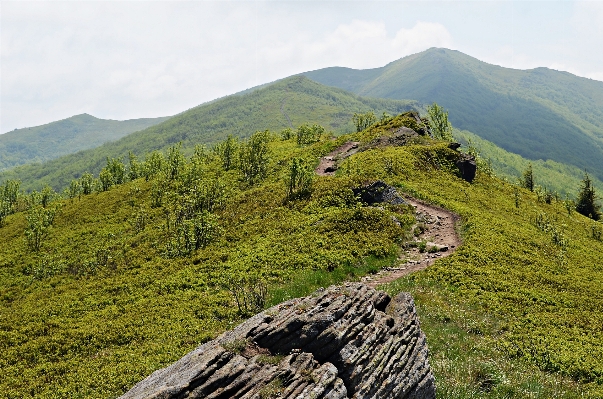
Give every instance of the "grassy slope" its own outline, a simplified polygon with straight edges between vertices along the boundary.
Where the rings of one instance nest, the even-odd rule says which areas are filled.
[[[566,194],[573,199],[579,190],[580,184],[584,176],[584,171],[576,167],[549,160],[545,161],[539,160],[531,161],[516,154],[509,152],[482,138],[468,131],[455,131],[454,138],[467,148],[469,140],[485,160],[489,160],[496,175],[515,183],[521,178],[529,163],[532,164],[534,176],[536,184],[551,191],[557,192],[561,198],[565,198]],[[591,176],[592,181],[597,193],[603,192],[603,182],[595,177]]]
[[[136,119],[121,121],[99,119],[87,114],[82,114],[41,126],[19,129],[0,135],[0,171],[28,163],[37,163],[46,161],[79,151],[96,147],[110,141],[115,141],[133,132],[145,129],[153,125],[163,122],[170,117]]]
[[[603,271],[599,257],[603,243],[590,237],[594,222],[574,213],[569,216],[559,203],[539,204],[531,193],[522,190],[520,208],[515,208],[512,185],[481,174],[472,185],[460,180],[449,166],[454,154],[443,144],[426,142],[422,145],[372,150],[354,155],[337,176],[317,179],[311,198],[285,203],[285,160],[295,155],[315,160],[346,138],[302,149],[290,141],[273,143],[270,178],[256,189],[238,185],[236,172],[222,172],[211,162],[200,172],[203,180],[221,176],[231,194],[218,212],[221,238],[206,248],[182,257],[164,257],[170,239],[164,223],[173,205],[150,208],[150,198],[154,183],[140,180],[97,194],[66,202],[40,255],[28,251],[23,238],[24,214],[9,216],[0,245],[1,339],[2,392],[8,397],[111,397],[119,394],[140,379],[238,322],[241,316],[220,281],[232,281],[249,274],[261,274],[268,282],[273,301],[307,293],[316,287],[366,272],[375,266],[363,264],[362,258],[379,256],[383,262],[395,262],[395,246],[405,233],[391,224],[388,212],[358,208],[345,188],[373,178],[383,178],[407,192],[450,208],[463,216],[462,233],[465,244],[452,256],[437,261],[433,267],[392,284],[389,291],[409,290],[416,298],[422,325],[427,334],[440,396],[499,398],[600,397],[603,393],[603,339],[601,325]],[[107,265],[92,267],[100,249],[110,251]],[[144,209],[148,226],[139,231],[134,227]],[[541,213],[550,224],[539,229],[534,222]],[[370,140],[373,132],[348,138]],[[553,235],[566,241],[562,247],[553,241]],[[399,215],[405,226],[411,221]],[[169,192],[170,184],[160,183]]]
[[[388,98],[412,98],[424,103],[437,102],[450,111],[450,120],[456,127],[473,132],[507,150],[533,160],[548,159],[585,169],[603,180],[603,83],[543,68],[525,71],[516,70],[490,65],[455,51],[440,49],[431,49],[424,52],[407,57],[381,68],[362,71],[355,71],[343,68],[330,68],[309,72],[304,75],[321,83],[353,91],[361,95]]]
[[[398,101],[362,98],[344,91],[323,86],[299,76],[280,81],[270,86],[246,94],[230,96],[192,109],[175,116],[165,122],[94,149],[70,155],[39,165],[28,165],[0,174],[0,182],[7,179],[21,179],[23,189],[40,189],[47,184],[58,190],[65,188],[71,180],[80,176],[86,171],[97,174],[106,163],[106,157],[126,158],[130,150],[139,156],[156,149],[164,149],[180,141],[189,154],[195,145],[216,143],[231,134],[240,137],[246,137],[255,131],[267,129],[278,130],[288,127],[296,127],[308,121],[320,124],[329,130],[339,133],[352,130],[351,116],[355,112],[365,112],[372,109],[379,114],[385,111],[391,114],[402,112],[416,105],[413,101]]]

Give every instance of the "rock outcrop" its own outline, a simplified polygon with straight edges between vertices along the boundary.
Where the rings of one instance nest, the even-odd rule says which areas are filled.
[[[409,294],[403,293],[392,299],[386,294],[359,283],[350,283],[319,290],[310,296],[284,302],[252,317],[234,329],[199,347],[168,367],[155,372],[132,388],[122,399],[145,398],[332,398],[435,398],[435,382],[428,363],[428,353],[425,336],[420,329],[413,301]]]
[[[378,179],[377,181],[361,187],[355,188],[353,190],[354,195],[358,197],[364,203],[368,205],[373,205],[379,203],[388,203],[394,205],[400,205],[405,204],[404,200],[397,192],[395,188]]]
[[[451,149],[458,152],[458,158],[455,162],[456,166],[459,170],[460,177],[470,183],[473,181],[476,175],[477,168],[476,159],[471,155],[459,152],[458,151],[462,144],[454,142],[452,142],[447,146]]]
[[[470,183],[473,181],[476,175],[477,168],[476,161],[474,157],[466,154],[460,153],[459,159],[455,163],[455,164],[459,170],[461,178]]]

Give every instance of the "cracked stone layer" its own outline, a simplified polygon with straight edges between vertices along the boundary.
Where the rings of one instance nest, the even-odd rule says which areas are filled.
[[[420,328],[412,297],[404,292],[392,299],[386,294],[357,282],[319,290],[310,296],[284,302],[256,315],[214,340],[200,346],[170,366],[155,372],[132,388],[121,398],[154,398],[158,399],[185,398],[340,398],[435,398],[435,382],[429,366],[426,338]]]

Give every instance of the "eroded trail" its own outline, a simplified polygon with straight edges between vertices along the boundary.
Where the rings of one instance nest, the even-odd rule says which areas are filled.
[[[426,268],[438,259],[451,255],[462,242],[456,230],[456,224],[460,220],[459,216],[449,211],[406,195],[405,200],[416,209],[417,227],[425,230],[416,238],[417,246],[406,249],[398,259],[398,263],[395,267],[382,270],[374,275],[365,276],[362,281],[373,287],[390,282],[416,271],[422,270]],[[422,253],[418,243],[425,242],[425,247]]]
[[[417,222],[414,227],[422,232],[415,237],[416,245],[404,250],[400,256],[396,266],[382,270],[376,274],[363,277],[362,281],[368,285],[373,287],[390,282],[416,271],[422,270],[426,268],[438,259],[451,255],[462,242],[456,230],[456,225],[460,220],[459,216],[447,210],[406,195],[404,200],[415,208]],[[322,158],[315,172],[322,176],[334,174],[337,168],[337,163],[357,152],[359,142],[347,142]]]

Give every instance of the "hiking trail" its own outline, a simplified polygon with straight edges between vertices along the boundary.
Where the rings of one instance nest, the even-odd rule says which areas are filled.
[[[417,221],[412,230],[419,229],[420,233],[415,237],[416,245],[404,249],[394,267],[385,268],[373,275],[368,275],[362,278],[362,282],[372,287],[388,283],[416,271],[422,270],[433,264],[436,260],[451,255],[462,243],[456,229],[456,224],[460,221],[460,217],[452,212],[437,206],[429,204],[413,197],[405,195],[403,200],[415,208],[415,216]],[[334,175],[336,170],[338,162],[358,152],[359,142],[349,142],[345,143],[325,156],[321,158],[315,173],[320,176]],[[425,246],[420,249],[422,242]]]

